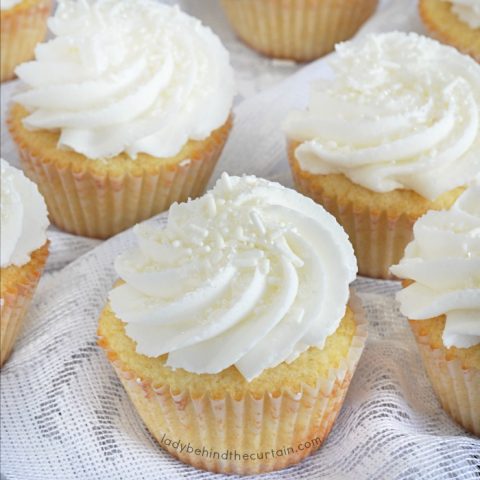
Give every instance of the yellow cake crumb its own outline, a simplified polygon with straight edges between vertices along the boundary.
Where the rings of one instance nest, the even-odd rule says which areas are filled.
[[[262,396],[267,392],[279,392],[285,389],[300,391],[300,384],[315,385],[319,377],[326,378],[330,369],[339,367],[341,360],[346,358],[356,331],[356,326],[353,313],[349,306],[336,332],[328,337],[323,349],[311,347],[290,364],[284,362],[273,368],[266,370],[249,384],[234,366],[228,368],[217,374],[194,374],[181,369],[173,370],[165,365],[167,354],[154,358],[136,353],[136,343],[126,335],[123,322],[115,316],[108,304],[101,313],[98,331],[100,345],[108,352],[110,360],[119,361],[122,368],[154,386],[170,385],[171,389],[180,391],[189,390],[194,395],[209,392],[211,396],[219,395],[223,397],[228,392],[234,397],[249,392],[255,396]]]

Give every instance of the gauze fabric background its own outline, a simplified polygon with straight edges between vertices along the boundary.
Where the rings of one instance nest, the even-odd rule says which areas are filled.
[[[98,479],[147,480],[224,478],[183,465],[161,449],[145,428],[101,350],[96,345],[97,318],[115,278],[113,263],[115,256],[133,244],[133,234],[128,231],[104,242],[70,235],[50,227],[51,255],[13,355],[1,370],[1,442],[0,461],[3,480]],[[393,298],[399,283],[360,278],[354,283],[364,303],[369,322],[369,339],[342,410],[330,435],[321,449],[299,465],[260,477],[268,479],[475,479],[480,477],[480,440],[468,435],[443,412],[430,386],[406,321],[400,314]],[[235,126],[211,183],[225,170],[232,174],[251,173],[292,186],[280,125],[288,110],[305,105],[310,80],[329,72],[324,58],[305,66],[271,60],[257,55],[238,41],[227,24],[217,0],[183,0],[182,8],[200,18],[219,34],[231,53],[240,92],[235,109]],[[377,13],[360,32],[399,30],[422,31],[414,0],[383,0]],[[19,165],[15,150],[3,124],[1,140],[2,156],[14,165]],[[15,81],[2,85],[2,122],[12,93],[19,85]],[[165,222],[165,215],[159,215],[153,222]]]

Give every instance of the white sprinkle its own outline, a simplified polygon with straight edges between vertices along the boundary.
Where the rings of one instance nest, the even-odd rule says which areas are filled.
[[[225,186],[228,191],[231,191],[233,187],[232,185],[231,178],[226,172],[223,172],[221,176],[221,178]]]
[[[264,254],[262,251],[258,250],[254,250],[252,251],[248,251],[238,254],[238,257],[245,258],[252,258],[259,259],[264,258]]]
[[[235,236],[237,240],[243,240],[245,239],[244,234],[243,228],[241,226],[237,226],[235,230]]]
[[[238,258],[238,257],[233,259],[233,264],[238,267],[243,268],[247,268],[256,267],[258,263],[258,260],[251,258],[253,259],[248,259]]]
[[[178,240],[174,240],[172,244],[174,248],[179,248],[181,246],[181,242]]]
[[[232,259],[234,264],[239,267],[254,267],[258,265],[259,260],[263,258],[263,252],[256,250],[239,254]]]
[[[271,232],[270,237],[271,241],[275,241],[276,240],[285,234],[286,230],[285,228],[279,228],[281,229],[277,229]]]
[[[205,238],[208,236],[209,231],[205,228],[199,226],[195,224],[190,224],[189,227],[193,232]]]
[[[249,215],[252,222],[261,234],[263,235],[266,233],[266,229],[264,224],[260,215],[256,210],[252,210]]]
[[[191,163],[191,159],[186,159],[182,160],[179,164],[180,167],[183,167],[189,165]]]
[[[224,248],[225,247],[225,243],[224,239],[219,232],[215,232],[214,237],[215,246],[220,249]]]
[[[215,216],[217,212],[217,207],[215,201],[215,200],[212,194],[208,194],[206,197],[207,204],[207,208],[208,212],[211,216]]]
[[[266,275],[269,273],[270,269],[270,261],[267,259],[265,259],[261,261],[259,266],[259,270],[261,274]]]

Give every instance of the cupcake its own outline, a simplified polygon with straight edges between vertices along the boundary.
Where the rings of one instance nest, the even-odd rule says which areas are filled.
[[[201,198],[172,206],[165,229],[152,225],[137,225],[134,230],[139,247],[119,256],[114,264],[120,280],[110,293],[109,300],[99,319],[99,341],[145,424],[162,447],[185,463],[214,472],[248,474],[272,471],[296,463],[318,449],[327,436],[340,409],[366,339],[366,325],[359,304],[348,288],[357,271],[353,250],[343,229],[323,208],[297,192],[255,177],[230,177],[224,174],[212,190]]]
[[[404,256],[398,265],[392,266],[392,273],[405,280],[404,287],[397,295],[401,312],[408,318],[434,390],[445,410],[468,431],[480,436],[480,183],[466,190],[449,210],[429,212],[418,220],[414,227],[414,240],[407,246]]]
[[[91,237],[106,238],[166,209],[173,203],[202,195],[227,138],[232,124],[230,113],[234,91],[233,71],[229,63],[229,54],[211,30],[178,9],[150,0],[100,0],[89,2],[61,0],[54,16],[48,22],[55,39],[37,47],[36,60],[19,66],[16,71],[25,84],[24,91],[16,95],[9,116],[10,132],[19,149],[22,165],[27,175],[38,184],[47,204],[52,222],[65,231]]]
[[[432,36],[441,41],[455,47],[462,52],[471,56],[478,62],[480,62],[480,2],[477,0],[419,0],[419,9],[421,18],[427,30]]]
[[[351,38],[368,18],[373,14],[377,6],[378,0],[220,0],[230,23],[241,40],[254,49],[263,54],[271,57],[295,60],[303,62],[313,60],[333,50],[335,44]]]
[[[284,126],[287,134],[289,161],[297,189],[320,203],[337,218],[347,232],[354,247],[360,274],[377,278],[389,278],[389,267],[399,261],[407,244],[411,240],[413,223],[427,211],[449,208],[474,176],[480,172],[480,65],[451,47],[444,46],[431,39],[414,34],[394,33],[370,35],[359,41],[340,44],[331,63],[333,75],[313,83],[308,111],[291,112]]]
[[[14,78],[14,71],[16,66],[33,58],[35,46],[44,39],[47,29],[47,19],[50,13],[52,5],[52,0],[0,0],[0,81],[3,82]]]
[[[48,255],[48,244],[46,233],[48,222],[46,205],[35,184],[25,177],[22,172],[10,166],[5,160],[1,159],[1,201],[0,205],[1,219],[1,252],[0,313],[0,366],[9,357],[26,311],[33,296]]]

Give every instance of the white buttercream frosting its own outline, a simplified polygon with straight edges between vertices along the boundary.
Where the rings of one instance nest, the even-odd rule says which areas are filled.
[[[112,308],[117,317],[126,322],[126,332],[137,344],[137,352],[154,357],[168,353],[167,365],[196,373],[216,373],[234,365],[249,382],[264,370],[285,361],[291,361],[311,346],[322,347],[327,337],[335,331],[344,315],[349,296],[349,283],[355,279],[357,267],[352,247],[345,232],[335,219],[318,204],[294,191],[253,176],[233,177],[224,174],[212,190],[201,198],[171,207],[166,228],[149,225],[139,225],[134,228],[139,248],[120,255],[115,262],[116,273],[126,282],[112,290],[109,296]]]
[[[0,10],[7,10],[11,8],[20,3],[21,3],[22,0],[0,0]]]
[[[423,320],[442,315],[446,315],[446,323],[443,335],[443,341],[446,347],[466,348],[480,343],[480,183],[464,192],[450,210],[429,212],[419,219],[414,226],[414,239],[407,247],[403,258],[399,264],[391,267],[391,272],[401,278],[415,280],[412,284],[397,294],[401,312],[410,319]]]
[[[433,40],[413,33],[393,33],[370,35],[361,40],[338,44],[331,64],[335,77],[321,80],[313,84],[308,112],[291,112],[284,125],[289,138],[302,142],[294,152],[302,169],[315,174],[329,174],[342,173],[355,183],[377,192],[386,192],[398,189],[411,189],[428,199],[433,199],[455,187],[467,185],[470,179],[480,172],[480,66],[471,58]]]
[[[1,159],[1,202],[0,206],[1,228],[1,242],[0,247],[2,268],[12,265],[21,266],[27,263],[30,259],[30,254],[47,242],[46,231],[48,226],[47,207],[35,184],[25,176],[23,172],[9,165],[5,160]]]
[[[15,72],[27,85],[26,91],[15,96],[15,100],[32,111],[23,122],[28,129],[61,130],[58,147],[69,148],[92,159],[112,157],[124,151],[134,159],[139,152],[159,157],[175,156],[188,140],[202,140],[226,122],[230,112],[235,89],[232,69],[229,62],[229,55],[216,35],[196,19],[173,7],[151,0],[60,0],[55,16],[49,19],[49,27],[56,38],[36,47],[36,60],[19,66]]]
[[[462,22],[466,23],[470,28],[475,29],[480,29],[480,0],[443,0],[450,2],[452,10]]]

